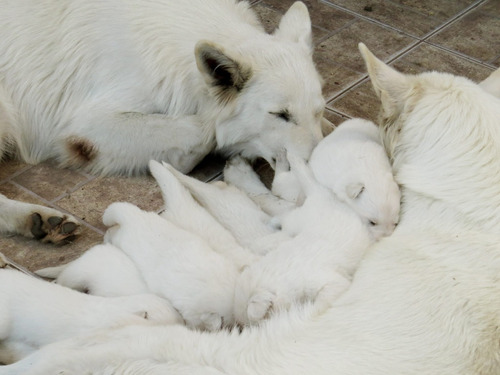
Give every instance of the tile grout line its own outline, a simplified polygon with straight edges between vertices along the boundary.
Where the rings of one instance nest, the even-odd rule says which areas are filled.
[[[27,171],[34,167],[33,165],[27,165],[27,166],[22,168],[11,175],[1,180],[0,179],[0,184],[2,184],[10,181],[14,178]]]
[[[74,217],[83,225],[94,231],[98,232],[99,234],[104,235],[104,232],[88,223],[81,218],[68,211],[61,207],[56,204],[52,203],[34,192],[17,183],[14,181],[7,181],[11,184],[18,188],[32,197],[37,199],[50,208],[56,209],[66,214],[70,215]],[[32,204],[37,204],[35,203],[29,203]]]
[[[68,196],[69,196],[76,191],[87,184],[93,181],[98,177],[90,175],[88,176],[82,175],[88,179],[77,184],[72,188],[67,190],[63,193],[52,200],[51,199],[51,204],[55,204],[58,201]]]

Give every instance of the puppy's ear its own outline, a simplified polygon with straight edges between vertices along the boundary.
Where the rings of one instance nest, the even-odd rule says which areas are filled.
[[[358,47],[365,62],[369,76],[375,91],[381,101],[385,117],[391,117],[397,114],[401,111],[404,102],[411,90],[411,81],[407,76],[397,71],[390,67],[373,55],[363,43],[360,43]]]
[[[351,184],[346,187],[346,193],[349,198],[354,200],[355,199],[362,193],[365,187],[364,186],[362,183],[354,183],[356,184]]]
[[[300,1],[298,1],[293,4],[283,16],[276,31],[275,29],[274,35],[304,45],[312,53],[313,49],[312,38],[312,29],[311,22],[308,10],[305,4]]]
[[[206,82],[213,91],[215,96],[222,102],[227,102],[233,100],[242,89],[251,76],[251,69],[238,62],[234,59],[230,57],[223,51],[222,47],[218,46],[213,43],[205,41],[201,41],[196,44],[195,51],[196,63]]]

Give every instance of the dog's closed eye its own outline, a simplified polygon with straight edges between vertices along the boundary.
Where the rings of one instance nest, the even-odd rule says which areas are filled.
[[[287,122],[290,122],[292,117],[289,111],[287,110],[280,110],[282,111],[274,112],[268,112],[271,114]]]

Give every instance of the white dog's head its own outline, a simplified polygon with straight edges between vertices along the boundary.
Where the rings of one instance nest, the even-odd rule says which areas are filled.
[[[429,72],[416,75],[406,75],[398,72],[375,57],[364,45],[360,43],[360,50],[366,63],[373,86],[382,103],[381,122],[384,145],[392,161],[394,175],[402,190],[402,224],[407,210],[421,206],[414,204],[418,201],[425,204],[426,210],[433,209],[436,217],[446,211],[453,212],[453,217],[467,217],[467,222],[479,224],[485,231],[489,223],[500,223],[500,100],[485,89],[465,78],[438,72]]]
[[[226,111],[224,116],[219,116],[216,131],[217,147],[228,154],[238,153],[247,158],[262,157],[273,165],[278,153],[284,148],[307,160],[313,148],[322,139],[321,126],[325,102],[322,93],[321,79],[315,68],[312,58],[311,23],[307,9],[303,3],[296,2],[283,17],[277,30],[271,35],[261,33],[247,39],[245,43],[237,46],[219,46],[209,42],[199,42],[196,48],[196,56],[198,67],[204,76],[210,91],[217,99],[222,111]]]

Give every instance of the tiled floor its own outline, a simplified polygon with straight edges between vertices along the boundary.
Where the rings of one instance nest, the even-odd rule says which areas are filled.
[[[324,94],[327,100],[327,116],[335,125],[350,117],[363,117],[375,120],[379,104],[367,79],[365,68],[356,47],[361,40],[379,57],[403,72],[414,73],[426,70],[438,70],[465,76],[479,82],[500,66],[500,0],[327,0],[323,1],[307,0],[314,28],[315,58],[317,66],[325,81]],[[100,220],[103,210],[113,201],[129,201],[147,210],[160,210],[162,203],[159,190],[151,177],[129,178],[112,177],[108,178],[97,177],[80,172],[58,169],[46,164],[33,166],[12,161],[0,164],[0,192],[12,198],[48,205],[73,214],[82,221],[83,234],[73,243],[58,247],[43,244],[16,236],[0,237],[0,251],[18,263],[32,270],[69,261],[93,245],[101,241],[104,228]],[[272,31],[287,8],[292,4],[294,0],[253,0],[252,4],[268,31]],[[214,179],[223,164],[221,159],[207,161],[193,173],[202,180]]]

